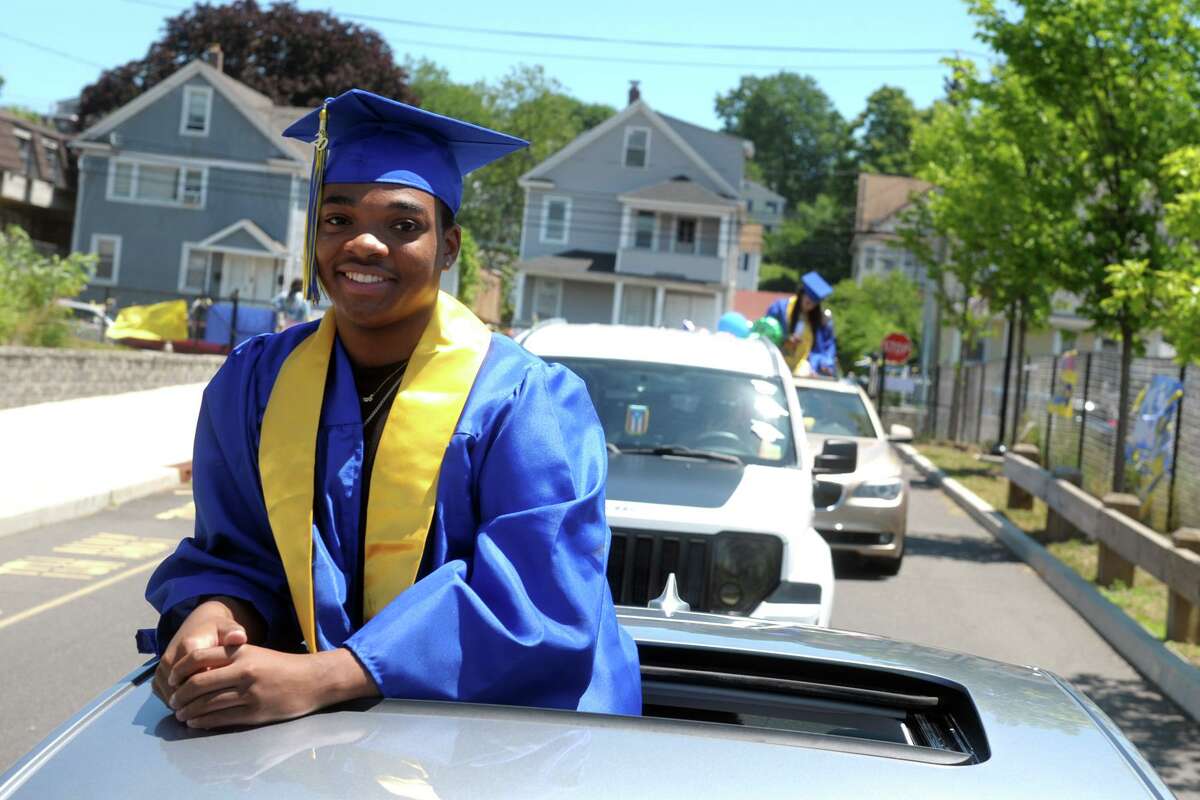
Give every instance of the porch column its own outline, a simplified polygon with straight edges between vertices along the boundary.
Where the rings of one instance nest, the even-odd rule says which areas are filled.
[[[624,281],[617,281],[614,288],[611,321],[613,325],[619,324],[623,294]]]
[[[621,223],[619,243],[619,249],[624,249],[630,246],[631,209],[628,205],[624,205],[622,209]]]
[[[663,314],[665,301],[665,287],[661,285],[655,287],[655,303],[653,319],[653,325],[657,327],[662,325]]]
[[[523,319],[523,305],[524,289],[526,276],[523,271],[518,271],[515,276],[513,291],[516,295],[513,299],[514,307],[513,324]]]

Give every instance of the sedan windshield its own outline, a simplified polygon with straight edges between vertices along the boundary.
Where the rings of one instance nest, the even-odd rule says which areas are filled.
[[[795,465],[796,459],[786,396],[781,381],[703,368],[612,360],[550,357],[546,360],[563,364],[584,379],[611,446],[620,450],[671,455],[713,453],[735,456],[744,463],[764,465]]]
[[[877,433],[861,397],[856,393],[832,391],[799,386],[797,390],[807,433],[827,435],[876,438]]]

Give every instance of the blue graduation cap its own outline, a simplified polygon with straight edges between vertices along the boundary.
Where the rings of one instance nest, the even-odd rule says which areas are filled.
[[[315,250],[316,219],[322,200],[322,187],[328,183],[385,183],[410,187],[433,194],[457,214],[461,204],[463,175],[528,145],[525,140],[434,113],[358,89],[352,89],[335,98],[327,99],[322,107],[302,117],[283,132],[284,136],[315,144],[316,149],[311,176],[304,255],[305,295],[313,302],[319,298],[316,277]]]
[[[833,293],[833,288],[815,271],[810,271],[803,276],[801,281],[803,289],[815,302],[819,303]]]

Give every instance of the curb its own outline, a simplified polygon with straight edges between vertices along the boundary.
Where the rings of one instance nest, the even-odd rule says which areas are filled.
[[[110,507],[153,494],[159,491],[178,486],[190,479],[191,471],[191,461],[155,470],[153,475],[137,482],[116,487],[97,494],[75,498],[12,516],[0,518],[0,538],[23,532],[46,525],[85,517]]]
[[[1095,587],[1061,562],[1041,545],[1014,525],[1003,515],[955,480],[949,477],[909,444],[897,444],[896,448],[904,459],[942,490],[984,528],[1038,573],[1045,582],[1069,604],[1125,659],[1195,720],[1200,720],[1200,671],[1170,651],[1139,624],[1099,593]]]

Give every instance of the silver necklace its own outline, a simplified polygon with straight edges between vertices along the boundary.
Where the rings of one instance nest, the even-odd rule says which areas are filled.
[[[366,395],[361,395],[361,401],[364,403],[372,403],[376,394],[398,375],[404,371],[407,365],[407,361],[405,361],[394,371],[386,377],[380,383],[372,392]]]
[[[363,424],[364,428],[379,414],[380,410],[384,408],[386,404],[384,401],[396,391],[400,385],[400,381],[396,381],[385,393],[381,398],[379,404],[374,407],[364,420]],[[380,389],[378,388],[374,391],[378,392]]]

